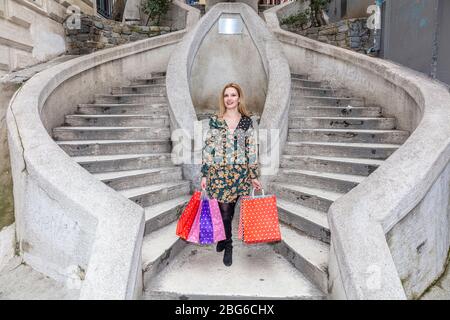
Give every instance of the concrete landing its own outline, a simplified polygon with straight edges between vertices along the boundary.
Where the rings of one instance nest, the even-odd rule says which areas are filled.
[[[236,239],[234,243],[233,256],[233,265],[229,267],[224,266],[222,260],[224,254],[215,252],[215,245],[207,246],[199,246],[191,244],[184,248],[170,265],[149,282],[144,295],[144,299],[284,299],[324,299],[324,294],[287,261],[280,255],[274,252],[270,244],[246,245]]]
[[[21,261],[17,259],[13,259],[7,266],[0,271],[0,300],[76,300],[79,296],[79,290],[69,290],[65,285],[54,280],[34,270],[27,265],[21,263]]]

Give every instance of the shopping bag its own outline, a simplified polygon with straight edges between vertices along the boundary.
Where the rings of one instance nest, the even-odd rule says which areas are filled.
[[[186,240],[190,232],[193,223],[197,213],[200,203],[201,191],[195,191],[194,193],[180,217],[177,224],[176,234],[180,237]]]
[[[190,242],[198,244],[200,243],[199,239],[200,227],[200,219],[202,208],[201,204],[200,206],[199,204],[195,218],[188,236],[186,240]]]
[[[201,204],[200,226],[199,235],[200,244],[210,244],[214,243],[213,227],[210,209],[209,203],[209,199],[206,197],[202,197]]]
[[[219,206],[218,205],[218,201],[215,199],[209,199],[209,203],[211,214],[213,229],[214,242],[225,240],[226,238],[223,222]]]
[[[238,238],[243,240],[246,243],[274,242],[281,240],[281,234],[279,226],[278,213],[275,195],[265,195],[262,189],[262,196],[254,196],[254,190],[253,188],[251,196],[246,196],[241,198],[240,219],[238,233]]]

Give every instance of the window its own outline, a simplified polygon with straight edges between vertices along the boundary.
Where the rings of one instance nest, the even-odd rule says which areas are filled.
[[[108,19],[112,18],[113,5],[114,1],[115,0],[96,0],[97,6],[97,12],[102,16]]]

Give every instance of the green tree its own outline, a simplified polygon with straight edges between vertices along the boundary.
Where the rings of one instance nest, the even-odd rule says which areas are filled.
[[[311,20],[315,26],[321,26],[326,24],[326,23],[323,18],[322,13],[322,12],[330,2],[332,0],[311,0],[310,6],[311,12]]]
[[[152,22],[153,20],[159,27],[160,21],[162,16],[167,13],[171,2],[171,0],[144,0],[143,6],[143,10],[148,16],[148,18],[146,24],[147,26],[151,18]]]

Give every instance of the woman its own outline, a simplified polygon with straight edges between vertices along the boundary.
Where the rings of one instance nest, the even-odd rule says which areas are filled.
[[[246,108],[242,90],[237,84],[229,83],[223,88],[219,100],[220,109],[219,114],[211,117],[209,123],[209,128],[203,152],[203,158],[201,188],[207,190],[208,196],[217,199],[224,224],[226,239],[218,242],[216,250],[220,252],[224,250],[223,264],[230,267],[232,263],[232,221],[236,202],[240,196],[248,195],[251,187],[260,190],[261,184],[258,179],[257,146],[252,121]]]

